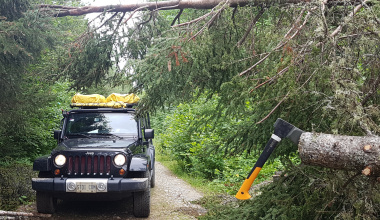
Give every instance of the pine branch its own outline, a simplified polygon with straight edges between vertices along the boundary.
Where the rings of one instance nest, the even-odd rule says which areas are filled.
[[[346,25],[349,19],[348,18],[353,18],[353,17],[363,6],[368,0],[364,0],[361,4],[357,5],[351,13],[347,16],[347,19],[343,19],[344,22],[340,25],[330,34],[330,38],[333,38],[341,32],[343,27]]]
[[[239,76],[242,76],[249,72],[265,60],[274,52],[286,45],[287,43],[295,37],[306,24],[310,15],[311,15],[311,11],[315,10],[317,8],[312,8],[307,14],[304,19],[304,21],[301,26],[296,26],[299,24],[303,14],[306,11],[303,9],[298,17],[289,30],[285,35],[282,41],[279,42],[278,45],[269,52],[266,55],[266,56],[257,62],[252,66],[240,73],[239,72]],[[295,32],[292,34],[293,30]]]
[[[286,99],[290,93],[289,91],[281,100],[271,111],[270,113],[258,122],[255,124],[259,124],[266,120],[281,104]]]
[[[180,19],[179,21],[181,15],[183,11],[183,9],[179,9],[181,10],[179,12],[173,20],[171,24],[172,27],[175,23],[176,21],[177,19],[179,24],[180,23]]]
[[[266,9],[262,7],[258,14],[255,17],[252,21],[250,25],[246,31],[244,35],[241,39],[237,44],[238,47],[240,47],[246,39],[248,35],[251,31],[254,26],[261,17],[263,14],[265,10]]]

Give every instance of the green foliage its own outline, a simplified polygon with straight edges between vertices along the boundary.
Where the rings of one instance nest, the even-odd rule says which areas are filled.
[[[368,180],[367,177],[358,176],[353,173],[346,173],[339,171],[324,170],[320,168],[299,166],[291,168],[286,175],[278,181],[263,188],[261,194],[256,196],[251,200],[235,202],[231,202],[227,205],[222,201],[210,201],[216,198],[205,198],[206,202],[206,207],[209,211],[206,216],[201,217],[200,219],[213,219],[217,218],[226,219],[318,219],[376,219],[380,216],[380,207],[378,201],[380,197],[378,184],[374,184],[374,179]],[[346,179],[347,175],[354,178]]]
[[[205,112],[211,113],[216,111],[217,105],[219,98],[215,97],[209,100],[202,97],[190,104],[182,104],[166,112],[158,112],[153,118],[153,126],[156,130],[155,145],[159,156],[176,161],[176,165],[182,172],[186,172],[195,177],[200,177],[209,180],[207,184],[215,191],[235,194],[258,158],[258,154],[252,154],[250,155],[245,152],[239,155],[233,154],[227,146],[227,141],[232,135],[238,135],[235,130],[235,125],[241,120],[225,118],[223,121],[219,120],[216,122],[210,120]],[[270,180],[275,171],[284,169],[279,158],[273,158],[265,165],[255,183],[259,183],[266,180]],[[292,156],[293,161],[295,162],[296,157]]]
[[[370,130],[378,133],[377,116],[379,111],[375,103],[363,101],[369,99],[374,101],[378,99],[373,91],[367,96],[369,90],[364,84],[375,90],[378,73],[377,61],[378,47],[371,47],[379,38],[375,35],[365,33],[366,28],[376,29],[374,19],[375,13],[359,14],[352,23],[347,23],[343,36],[362,32],[360,38],[343,37],[336,40],[325,38],[317,27],[322,27],[321,18],[316,14],[311,13],[310,21],[295,38],[288,40],[283,36],[289,31],[302,9],[309,9],[310,5],[303,7],[271,7],[266,10],[242,46],[237,47],[236,43],[246,31],[247,25],[260,9],[239,8],[232,21],[233,9],[227,9],[209,28],[203,29],[203,33],[190,40],[195,33],[194,29],[202,27],[202,22],[192,25],[192,32],[187,29],[175,29],[175,31],[159,31],[153,42],[146,45],[149,49],[143,59],[134,61],[135,74],[131,76],[138,84],[138,88],[146,94],[143,101],[145,109],[152,111],[165,105],[176,105],[185,101],[190,101],[204,93],[209,97],[216,94],[220,99],[217,110],[213,113],[215,121],[222,117],[237,118],[242,121],[233,126],[239,135],[232,135],[226,143],[239,152],[248,151],[255,151],[266,142],[275,120],[280,117],[305,130],[356,135],[360,135]],[[333,31],[348,8],[334,7],[327,11],[329,29]],[[239,74],[263,58],[269,52],[269,57],[261,62],[257,67],[241,76]],[[297,149],[288,144],[278,155],[288,155]],[[172,14],[164,12],[162,16],[170,21]],[[190,10],[186,13],[195,17],[199,15]],[[268,115],[270,117],[262,123],[255,124]],[[322,41],[324,50],[315,44]],[[157,21],[166,22],[158,14]],[[272,50],[279,44],[283,45],[280,49]],[[347,118],[347,112],[353,117]],[[367,67],[357,68],[363,64]]]
[[[244,78],[237,74],[262,58],[257,54],[264,54],[277,44],[288,30],[288,26],[292,21],[291,15],[297,14],[300,9],[289,9],[289,14],[287,18],[281,9],[272,6],[259,22],[254,33],[256,41],[252,43],[251,39],[246,39],[246,46],[237,47],[236,43],[246,31],[246,25],[249,21],[249,17],[255,15],[259,9],[249,10],[245,8],[239,8],[239,13],[235,14],[235,20],[230,19],[233,9],[226,9],[223,15],[201,34],[190,40],[194,33],[183,30],[161,32],[150,47],[143,61],[135,61],[134,69],[136,73],[132,75],[132,79],[138,82],[138,88],[146,94],[141,103],[146,109],[152,111],[166,105],[176,105],[182,102],[189,102],[204,94],[209,98],[216,94],[219,99],[215,103],[218,107],[211,111],[201,113],[200,118],[205,117],[212,126],[216,123],[221,123],[226,118],[233,123],[229,124],[232,132],[224,132],[222,148],[230,148],[225,151],[245,152],[257,152],[266,142],[269,136],[276,118],[281,117],[307,130],[328,131],[330,118],[326,116],[323,108],[315,103],[326,103],[325,96],[333,96],[333,91],[313,92],[314,90],[325,89],[331,81],[326,79],[327,70],[315,77],[314,83],[306,84],[314,75],[310,72],[299,73],[293,66],[293,53],[285,51],[276,52],[261,65],[257,71],[250,71]],[[287,98],[268,119],[261,124],[255,124],[265,117],[286,95]],[[289,144],[280,151],[277,151],[278,155],[288,155],[297,149]],[[288,73],[277,77],[276,73],[290,65]],[[275,77],[271,82],[257,89],[254,88],[271,77]],[[280,15],[278,20],[273,15]],[[214,147],[204,147],[209,150]],[[194,12],[190,10],[187,15]],[[199,12],[191,15],[197,16]],[[316,115],[321,117],[312,117]]]
[[[216,176],[215,172],[223,165],[220,156],[216,156],[213,154],[214,150],[211,152],[206,149],[214,149],[216,145],[223,149],[223,145],[219,137],[217,132],[212,132],[212,128],[210,124],[204,123],[208,119],[200,116],[202,111],[211,111],[216,107],[210,102],[206,104],[192,105],[196,108],[191,108],[189,104],[180,104],[173,113],[168,115],[158,116],[161,120],[160,124],[156,124],[157,119],[154,120],[154,126],[157,127],[157,133],[160,134],[158,140],[159,144],[164,151],[169,154],[174,156],[176,160],[180,161],[180,166],[185,170],[196,173],[205,178],[212,178]],[[195,128],[193,124],[197,122],[203,122],[203,126]],[[207,166],[206,170],[201,166]]]
[[[58,129],[61,117],[61,109],[67,109],[72,93],[67,93],[66,91],[70,86],[66,83],[57,83],[53,86],[46,86],[34,87],[24,88],[24,97],[26,100],[30,100],[26,106],[18,106],[17,111],[13,112],[12,117],[4,118],[3,122],[7,122],[1,128],[5,130],[0,137],[0,143],[3,146],[0,151],[0,155],[18,158],[26,157],[32,160],[38,155],[49,153],[52,148],[56,145],[56,141],[52,137],[52,133],[53,129]],[[46,89],[50,89],[49,93],[45,92]],[[3,113],[4,115],[10,113],[8,111]],[[30,107],[35,106],[35,108]]]
[[[0,157],[11,156],[19,159],[25,157],[33,160],[37,155],[49,152],[55,144],[52,135],[52,129],[59,127],[60,113],[60,108],[66,108],[70,93],[64,90],[69,89],[69,83],[56,81],[57,72],[61,71],[56,68],[62,59],[58,58],[60,50],[67,41],[63,33],[75,25],[74,32],[80,28],[74,24],[75,19],[65,19],[72,21],[64,22],[57,22],[50,17],[46,17],[33,9],[28,1],[2,1],[0,15],[7,18],[1,18],[0,25],[0,95],[2,102],[0,106],[0,146]],[[59,50],[54,50],[54,45]]]
[[[247,31],[247,27],[262,8],[256,7],[225,8],[213,21],[210,17],[179,28],[169,28],[177,13],[170,11],[141,13],[133,26],[123,27],[124,14],[116,14],[110,17],[100,16],[103,28],[88,28],[87,33],[80,35],[87,27],[87,21],[81,18],[49,18],[32,9],[29,1],[23,0],[12,1],[2,0],[0,6],[0,99],[4,101],[0,107],[0,156],[29,157],[48,152],[54,143],[49,137],[51,129],[58,126],[59,108],[65,107],[70,95],[65,91],[70,86],[80,91],[94,91],[99,84],[104,85],[98,91],[109,91],[108,85],[144,94],[140,107],[142,111],[170,110],[168,114],[157,111],[155,125],[158,135],[156,142],[160,151],[177,159],[180,169],[209,180],[217,188],[224,185],[227,192],[233,193],[247,174],[272,133],[274,120],[280,117],[308,131],[353,135],[380,134],[379,87],[379,26],[380,6],[374,2],[370,7],[365,7],[352,18],[345,17],[352,12],[353,6],[315,7],[314,2],[288,6],[266,5],[265,11],[241,45],[237,45]],[[371,186],[368,180],[361,178],[349,179],[353,174],[341,172],[337,174],[312,168],[296,168],[291,169],[280,183],[271,185],[253,202],[241,203],[238,210],[226,209],[209,213],[211,217],[258,219],[353,218],[378,218],[379,209],[378,188]],[[290,166],[289,158],[293,158],[298,148],[289,142],[283,142],[261,172],[258,181],[269,178],[276,169],[284,169]],[[182,23],[200,17],[206,11],[185,9],[180,18]],[[339,25],[343,27],[337,36],[330,35]],[[51,84],[63,77],[68,81],[54,86]],[[24,202],[27,195],[17,194],[18,202]],[[77,1],[56,1],[60,4],[77,4]],[[348,195],[344,194],[340,187],[348,191]],[[311,12],[306,22],[307,11]]]
[[[30,4],[28,0],[4,0],[0,1],[0,13],[1,17],[0,20],[4,20],[11,21],[16,20],[21,17],[23,17],[23,13],[29,8]]]
[[[113,63],[111,60],[111,56],[113,47],[113,43],[112,38],[106,35],[105,36],[101,36],[97,34],[93,34],[92,36],[88,36],[84,45],[76,44],[69,50],[69,54],[72,58],[67,60],[70,64],[65,63],[62,65],[69,65],[64,69],[66,76],[70,78],[74,83],[73,87],[78,90],[82,88],[89,87],[93,85],[97,86],[103,78],[104,81],[106,74],[113,65]]]
[[[26,161],[18,160],[14,160],[9,157],[7,157],[0,160],[0,210],[12,210],[16,209],[19,205],[29,203],[35,199],[35,194],[31,187],[31,178],[36,177],[36,173],[32,171],[32,166],[30,162]]]
[[[305,5],[300,7],[269,7],[260,19],[242,46],[237,47],[236,43],[243,35],[252,18],[257,14],[256,9],[239,8],[232,21],[232,10],[225,10],[223,15],[194,39],[188,40],[203,26],[202,22],[193,25],[191,30],[178,29],[173,33],[169,31],[163,36],[158,36],[147,52],[144,60],[136,62],[134,78],[146,95],[143,103],[152,111],[162,106],[178,106],[169,117],[159,116],[161,131],[157,144],[165,149],[178,160],[182,168],[192,174],[212,180],[216,187],[225,184],[224,190],[233,194],[256,161],[255,155],[260,152],[272,133],[275,120],[280,117],[307,131],[352,135],[379,134],[379,57],[378,36],[379,6],[363,9],[351,21],[344,17],[352,11],[352,7],[334,7],[311,13],[304,27],[294,38],[284,37],[303,9],[309,10],[313,5]],[[354,219],[375,219],[379,217],[378,196],[379,189],[371,186],[371,180],[360,178],[350,179],[355,174],[349,173],[296,167],[291,169],[281,184],[272,184],[255,199],[227,209],[222,205],[218,211],[210,211],[210,218],[235,219]],[[284,141],[271,158],[275,165],[279,157],[283,163],[276,168],[283,169],[291,164],[286,158],[297,152],[297,146]],[[343,23],[345,28],[334,38],[327,36]],[[242,72],[259,61],[258,65],[250,71]],[[251,166],[245,166],[246,158],[252,158]],[[307,17],[302,13],[300,24]],[[283,42],[279,49],[272,49]],[[265,117],[265,122],[256,124]],[[268,59],[262,58],[269,53]],[[184,62],[183,54],[188,62]]]

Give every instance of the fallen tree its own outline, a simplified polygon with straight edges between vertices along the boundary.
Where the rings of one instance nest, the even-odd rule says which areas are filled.
[[[300,157],[303,163],[308,165],[319,166],[336,169],[361,172],[363,175],[370,176],[380,177],[380,137],[376,136],[349,136],[315,133],[306,132],[301,135],[298,147]]]
[[[94,6],[75,7],[56,5],[41,4],[39,7],[42,11],[48,11],[52,13],[52,16],[58,17],[71,16],[78,16],[87,14],[92,13],[109,12],[113,13],[122,12],[130,12],[142,10],[148,10],[152,11],[159,10],[188,9],[211,9],[217,6],[222,3],[226,4],[230,7],[234,7],[250,5],[255,6],[263,5],[288,4],[292,4],[307,3],[311,1],[307,0],[226,0],[175,0],[173,1],[144,2],[116,5]],[[351,0],[347,1],[341,0],[327,0],[322,2],[323,4],[328,5],[342,5],[347,3],[356,4],[362,3],[361,1]]]
[[[311,2],[307,0],[277,0],[275,1],[263,0],[185,0],[171,1],[143,2],[129,4],[75,7],[54,5],[39,5],[41,11],[44,11],[56,17],[75,16],[101,12],[120,13],[132,12],[131,16],[133,16],[133,12],[146,10],[147,11],[182,9],[190,8],[195,9],[215,9],[213,11],[193,20],[173,26],[176,27],[189,26],[209,17],[209,19],[189,40],[193,39],[201,33],[217,19],[223,9],[227,7],[250,6],[263,6],[295,4],[303,3],[310,4],[310,7],[304,9],[299,12],[299,16],[293,21],[283,39],[270,50],[263,54],[258,61],[253,62],[250,67],[239,73],[240,76],[245,77],[249,74],[252,74],[253,70],[276,53],[279,53],[289,47],[289,42],[297,38],[319,13],[322,16],[324,23],[323,27],[324,31],[324,38],[319,40],[304,38],[308,43],[297,44],[303,46],[298,49],[297,55],[291,63],[287,66],[278,71],[276,75],[257,85],[251,92],[265,85],[272,83],[278,78],[283,75],[292,67],[304,63],[306,51],[310,51],[312,47],[322,48],[335,42],[346,26],[353,21],[354,15],[358,13],[362,7],[368,7],[369,1],[333,0],[327,0],[316,2]],[[358,137],[305,133],[302,137],[299,147],[300,157],[305,164],[314,165],[338,169],[359,171],[366,175],[380,176],[380,164],[376,161],[379,156],[379,147],[374,144],[380,139],[376,136]],[[356,5],[351,11],[340,18],[340,22],[334,22],[336,26],[328,25],[326,17],[326,6],[337,5],[341,5],[346,4]],[[366,115],[359,115],[366,123],[360,123],[360,127],[368,134],[375,133],[379,134],[373,127],[377,127],[376,123],[372,123],[368,120]],[[244,42],[246,37],[264,12],[263,8],[256,15],[246,33],[236,45],[240,45]],[[289,98],[289,91],[278,103],[269,114],[259,121],[260,123],[270,117],[275,110],[285,101]],[[305,82],[300,88],[307,84],[316,72],[314,72]],[[292,53],[296,53],[295,44],[293,48],[288,49]],[[374,89],[379,83],[379,77],[374,82]],[[124,13],[123,15],[115,27],[119,26],[124,17]],[[181,10],[173,21],[172,25],[181,14]],[[115,16],[110,17],[101,25],[102,26]],[[366,144],[367,139],[376,140]],[[366,149],[370,146],[371,150],[363,150],[364,145]],[[170,73],[171,65],[168,61],[168,67]],[[347,35],[341,38],[351,37],[354,35]],[[176,61],[178,61],[178,54],[172,53],[177,56]],[[365,34],[372,34],[377,32],[373,32]],[[379,24],[378,18],[375,20]],[[367,94],[373,94],[373,91]]]

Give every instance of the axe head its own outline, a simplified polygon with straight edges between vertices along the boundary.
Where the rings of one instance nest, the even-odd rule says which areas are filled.
[[[278,118],[275,123],[274,126],[274,134],[281,138],[282,139],[287,137],[288,138],[294,143],[298,145],[299,140],[301,135],[303,132],[303,131],[291,124],[284,120],[280,118]]]

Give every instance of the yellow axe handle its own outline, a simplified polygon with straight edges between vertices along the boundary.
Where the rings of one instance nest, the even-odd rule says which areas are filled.
[[[240,200],[246,200],[252,197],[249,194],[249,190],[251,187],[251,186],[259,173],[261,169],[261,167],[256,167],[253,172],[249,177],[249,178],[244,181],[241,187],[237,193],[235,197]]]
[[[236,198],[241,200],[245,200],[251,198],[248,191],[265,163],[275,148],[277,144],[281,141],[281,138],[277,137],[276,135],[272,135],[272,137],[268,142],[261,155],[259,156],[258,160],[255,164],[250,173],[246,179],[243,183],[240,189],[236,195]]]

